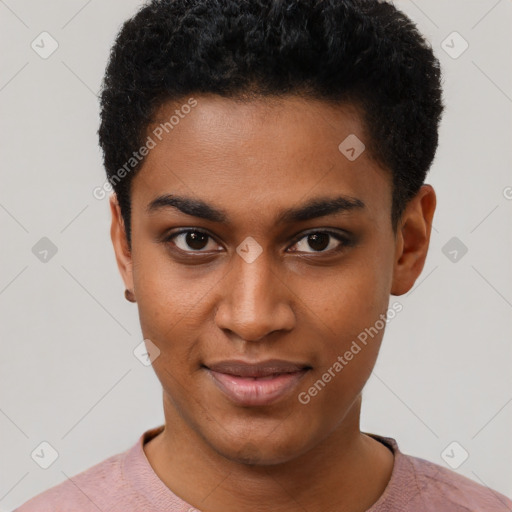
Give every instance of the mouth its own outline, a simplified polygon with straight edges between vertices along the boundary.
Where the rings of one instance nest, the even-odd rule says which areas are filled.
[[[306,374],[312,367],[306,364],[296,363],[279,360],[270,360],[252,364],[241,361],[225,361],[202,366],[208,372],[217,388],[234,404],[245,407],[270,405],[288,396],[295,389]]]

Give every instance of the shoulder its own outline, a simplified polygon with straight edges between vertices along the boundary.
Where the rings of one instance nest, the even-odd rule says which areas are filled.
[[[512,501],[504,495],[478,482],[440,465],[419,457],[412,456],[401,452],[395,439],[374,434],[367,434],[389,447],[394,452],[395,462],[389,483],[380,499],[372,506],[368,512],[393,512],[397,511],[432,512],[512,512]]]
[[[111,456],[84,471],[66,479],[57,485],[35,496],[17,508],[12,512],[68,512],[72,511],[89,512],[107,511],[112,512],[128,512],[136,510],[144,510],[155,509],[155,503],[174,504],[175,498],[155,474],[145,456],[143,448],[144,443],[160,433],[164,429],[164,424],[144,432],[132,447],[123,452]]]
[[[85,512],[103,510],[106,495],[117,493],[122,482],[121,462],[125,453],[121,453],[110,457],[80,473],[73,476],[33,497],[12,512],[53,512],[69,510],[79,510]]]
[[[140,467],[142,439],[148,433],[144,433],[134,446],[123,452],[114,455],[48,489],[33,497],[12,512],[68,512],[72,510],[80,510],[80,512],[97,512],[101,510],[128,512],[132,507],[147,506],[143,498],[134,488],[132,484],[132,478],[127,477],[126,473],[127,464],[135,466],[128,469],[136,473]]]
[[[402,454],[405,464],[409,466],[415,492],[411,505],[416,503],[411,510],[421,510],[427,512],[440,510],[454,512],[503,512],[512,510],[512,501],[504,495],[478,482],[442,466],[421,458]]]
[[[442,510],[448,510],[480,512],[500,512],[512,510],[512,501],[504,495],[469,478],[437,464],[417,457],[406,456],[409,461],[418,480],[418,487],[422,496],[429,499],[431,510],[434,499],[438,503],[438,507],[442,507]]]

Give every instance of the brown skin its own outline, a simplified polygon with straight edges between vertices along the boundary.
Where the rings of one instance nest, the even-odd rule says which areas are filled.
[[[111,235],[123,283],[136,297],[143,336],[157,345],[161,352],[152,365],[162,385],[166,429],[143,447],[156,474],[173,492],[198,509],[210,512],[253,511],[366,511],[382,494],[390,478],[394,456],[385,446],[359,431],[361,392],[374,367],[384,331],[380,331],[307,406],[298,401],[298,392],[307,391],[366,328],[372,326],[388,308],[390,295],[401,295],[410,290],[424,267],[437,198],[431,185],[424,185],[408,205],[395,234],[391,224],[391,176],[371,158],[368,150],[352,163],[339,152],[338,145],[352,132],[364,141],[366,136],[356,109],[289,96],[280,100],[254,100],[244,104],[211,95],[200,95],[197,106],[151,151],[132,184],[132,252],[128,250],[124,227],[115,195],[111,199],[112,222]],[[275,358],[304,363],[312,367],[293,392],[272,406],[240,407],[229,401],[216,387],[202,365],[228,359],[261,361]],[[367,207],[287,225],[275,224],[280,211],[318,197],[335,197],[342,194],[362,200]],[[169,207],[150,214],[144,209],[155,197],[165,193],[196,197],[228,213],[228,223],[218,223],[190,216]],[[332,236],[321,249],[304,235],[297,243],[295,237],[313,229],[320,233],[326,229],[347,231],[356,243],[344,246]],[[202,246],[187,244],[186,234],[165,243],[157,239],[182,228],[199,228],[209,233]],[[264,250],[256,260],[248,264],[235,250],[250,235]],[[169,119],[177,106],[168,102],[159,112],[158,121]]]

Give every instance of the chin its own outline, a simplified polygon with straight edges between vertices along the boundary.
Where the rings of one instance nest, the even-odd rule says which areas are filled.
[[[265,445],[267,446],[259,446],[250,442],[246,442],[239,449],[235,451],[232,448],[229,453],[220,453],[226,458],[237,463],[250,466],[270,466],[282,464],[294,459],[293,454],[287,453],[283,453],[276,447]]]
[[[250,435],[243,434],[235,437],[226,436],[226,432],[220,432],[222,439],[211,440],[210,444],[215,451],[225,458],[232,461],[240,464],[258,466],[271,466],[286,463],[296,458],[307,450],[304,438],[296,439],[295,437],[300,431],[300,429],[294,429],[294,431],[289,433],[282,432],[278,435],[270,430],[270,434]]]

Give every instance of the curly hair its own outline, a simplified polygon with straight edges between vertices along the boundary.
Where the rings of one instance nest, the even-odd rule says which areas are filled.
[[[124,173],[124,180],[114,179],[117,171],[133,156],[134,149],[141,147],[158,108],[166,101],[178,101],[192,94],[210,93],[246,101],[258,96],[299,95],[337,104],[347,102],[358,106],[369,142],[369,154],[392,175],[393,192],[391,218],[394,231],[408,202],[419,190],[433,161],[438,143],[438,129],[443,109],[440,65],[430,46],[410,19],[389,2],[377,0],[152,0],[141,7],[135,15],[124,23],[111,50],[100,94],[101,122],[98,132],[107,176],[118,198],[129,244],[131,247],[130,212],[130,183],[144,161],[143,157],[134,164],[132,172]]]

